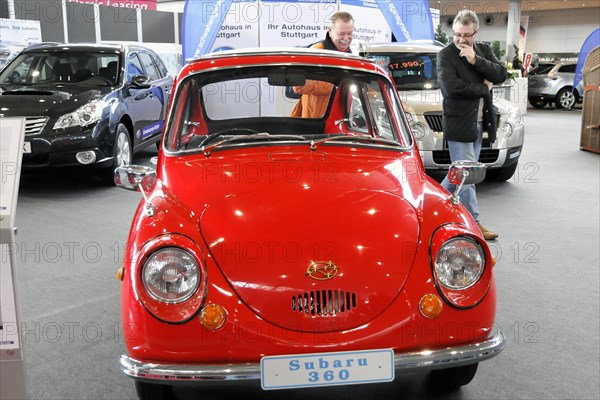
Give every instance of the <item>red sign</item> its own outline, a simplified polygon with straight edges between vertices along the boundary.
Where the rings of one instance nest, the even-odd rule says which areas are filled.
[[[532,57],[532,53],[526,53],[524,59],[523,66],[523,70],[525,71],[525,75],[528,72],[531,64]]]
[[[135,9],[150,10],[156,10],[156,0],[67,0],[67,3],[72,3],[95,4],[113,7],[118,7]]]

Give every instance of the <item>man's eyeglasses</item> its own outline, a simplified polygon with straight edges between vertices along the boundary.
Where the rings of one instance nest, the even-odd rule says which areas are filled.
[[[454,37],[459,38],[471,38],[477,34],[477,31],[476,31],[472,33],[467,33],[463,34],[455,32],[454,33]]]

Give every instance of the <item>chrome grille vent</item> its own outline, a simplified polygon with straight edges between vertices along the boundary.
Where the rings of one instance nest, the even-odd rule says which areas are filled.
[[[40,134],[48,120],[48,117],[27,117],[25,127],[25,136]]]
[[[295,312],[311,315],[335,315],[339,313],[349,311],[357,307],[357,298],[356,293],[340,290],[319,290],[315,291],[305,292],[292,297],[291,308]]]
[[[440,112],[426,112],[425,114],[424,112],[424,117],[430,129],[431,129],[436,132],[441,132],[443,131],[442,122],[442,113]]]

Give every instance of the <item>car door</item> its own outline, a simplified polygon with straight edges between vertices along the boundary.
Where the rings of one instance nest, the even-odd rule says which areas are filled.
[[[156,83],[162,92],[163,107],[162,116],[163,121],[166,117],[169,100],[173,86],[173,79],[170,75],[165,65],[160,57],[157,54],[149,53],[152,58],[161,77]]]
[[[162,108],[163,96],[160,89],[156,85],[160,77],[149,55],[144,52],[139,51],[129,53],[127,59],[126,76],[128,89],[127,107],[134,126],[133,139],[133,146],[137,147],[148,141],[156,141],[162,131],[163,124],[162,117]],[[149,78],[146,83],[150,85],[149,87],[140,87],[135,85],[134,78],[143,74]]]

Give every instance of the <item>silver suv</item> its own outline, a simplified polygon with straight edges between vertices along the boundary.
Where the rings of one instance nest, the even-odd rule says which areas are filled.
[[[582,80],[574,90],[573,84],[576,67],[576,63],[553,63],[551,64],[540,64],[529,72],[527,76],[528,80],[528,99],[531,105],[536,108],[543,108],[549,103],[554,103],[557,109],[570,109],[577,103],[582,102],[583,88]]]
[[[437,53],[444,46],[420,42],[403,42],[405,43],[367,44],[360,51],[361,55],[374,59],[391,73],[394,80],[420,151],[427,173],[437,180],[443,179],[451,163],[447,142],[443,139],[442,122],[442,95],[437,81],[436,64]],[[508,101],[495,95],[493,104],[497,107],[498,129],[497,139],[492,145],[485,134],[479,161],[485,163],[487,167],[486,180],[504,181],[510,179],[516,170],[524,139],[524,126],[520,110]]]

